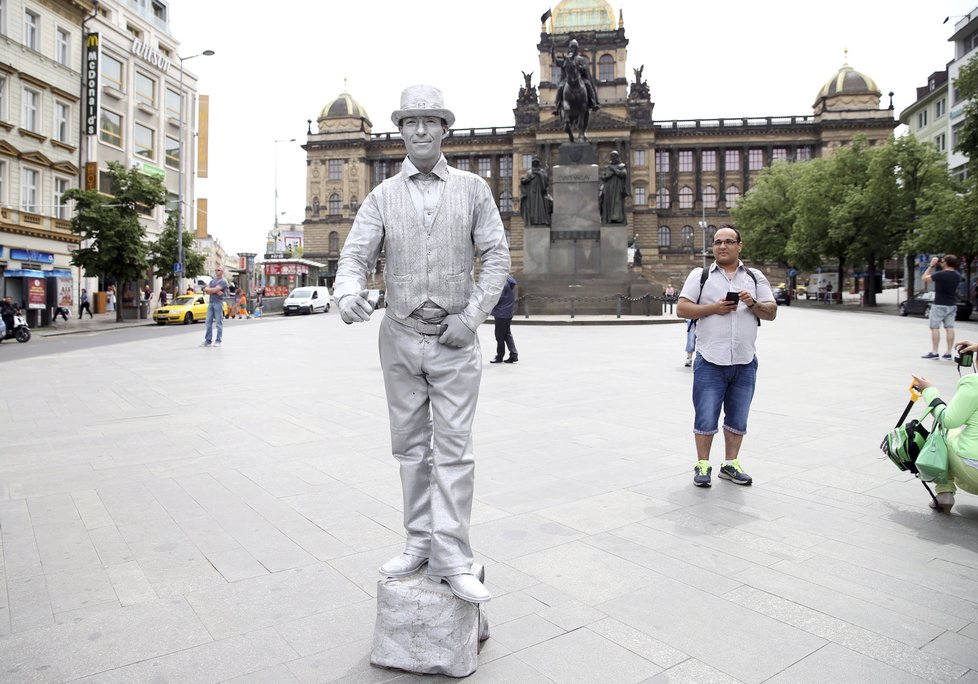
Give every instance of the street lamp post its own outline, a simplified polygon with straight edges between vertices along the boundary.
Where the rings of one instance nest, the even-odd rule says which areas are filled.
[[[703,232],[703,240],[704,244],[703,249],[703,267],[705,270],[707,263],[707,248],[708,250],[707,235],[708,223],[706,222],[705,215],[705,205],[704,203],[703,212],[703,217],[699,224]]]
[[[278,187],[277,164],[277,155],[278,143],[287,142],[295,142],[296,138],[283,139],[274,139],[275,146],[274,155],[274,181],[275,185],[274,190],[274,214],[273,229],[276,236],[275,250],[277,251],[277,240],[280,233],[278,226],[279,213],[278,210]]]
[[[211,56],[215,54],[213,50],[204,50],[203,52],[185,57],[177,56],[180,62],[180,83],[179,87],[180,97],[179,128],[179,160],[178,173],[177,228],[178,256],[179,274],[174,274],[178,282],[174,283],[175,293],[180,292],[182,288],[182,279],[184,271],[183,234],[183,205],[184,167],[186,160],[184,145],[185,104],[184,89],[184,71],[183,62],[201,56]]]

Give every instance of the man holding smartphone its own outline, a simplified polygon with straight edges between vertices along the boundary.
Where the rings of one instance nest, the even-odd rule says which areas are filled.
[[[676,312],[678,317],[696,321],[696,353],[692,393],[695,416],[694,435],[697,457],[693,480],[696,486],[709,487],[711,483],[710,453],[714,435],[718,432],[721,406],[724,412],[724,432],[725,460],[718,477],[742,485],[752,485],[752,479],[741,467],[738,459],[755,386],[757,363],[755,345],[759,320],[775,320],[778,308],[769,282],[759,270],[747,268],[740,259],[743,243],[739,231],[731,226],[724,226],[715,232],[713,244],[714,261],[705,274],[703,268],[695,268],[688,276],[680,293]]]

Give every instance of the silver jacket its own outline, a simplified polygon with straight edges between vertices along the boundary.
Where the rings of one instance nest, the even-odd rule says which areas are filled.
[[[340,257],[334,291],[335,300],[365,289],[368,274],[372,272],[382,246],[386,255],[385,274],[387,306],[395,317],[404,319],[429,299],[450,313],[459,313],[466,324],[473,330],[486,319],[498,299],[510,269],[510,256],[501,219],[488,185],[478,176],[440,163],[436,171],[445,183],[431,228],[427,230],[407,187],[416,169],[409,159],[405,159],[400,173],[384,182],[369,194],[358,212]],[[481,262],[478,282],[474,282],[473,269],[475,257]]]

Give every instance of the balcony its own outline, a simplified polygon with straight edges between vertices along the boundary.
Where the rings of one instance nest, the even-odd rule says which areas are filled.
[[[35,235],[35,236],[77,242],[78,238],[72,233],[70,221],[23,210],[17,208],[4,206],[0,208],[0,232]]]

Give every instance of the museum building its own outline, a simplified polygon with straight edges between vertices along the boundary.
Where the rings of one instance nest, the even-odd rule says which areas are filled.
[[[507,125],[450,130],[441,147],[450,165],[479,174],[488,182],[499,207],[511,244],[514,273],[523,270],[523,222],[519,208],[520,177],[530,169],[532,157],[537,156],[548,173],[557,162],[559,146],[568,139],[561,123],[552,115],[560,74],[551,56],[551,47],[561,56],[572,38],[578,41],[602,107],[591,114],[588,135],[601,164],[617,149],[629,168],[630,195],[626,205],[626,221],[642,252],[641,274],[653,284],[682,279],[699,261],[717,226],[730,221],[730,212],[764,168],[778,161],[795,162],[832,154],[834,149],[863,134],[872,146],[888,139],[897,123],[891,101],[881,109],[881,92],[872,78],[845,64],[818,90],[810,115],[674,120],[655,120],[649,83],[642,78],[642,68],[628,70],[624,13],[616,14],[605,0],[564,0],[555,6],[537,45],[540,81],[519,86],[514,105],[514,121]],[[311,120],[306,140],[307,168],[304,257],[326,264],[319,281],[331,286],[339,255],[361,200],[372,188],[398,172],[406,151],[397,131],[374,133],[371,117],[350,93],[344,91],[322,109],[314,132]]]

